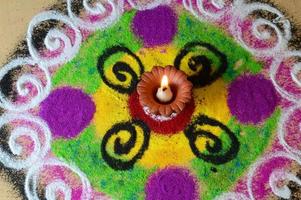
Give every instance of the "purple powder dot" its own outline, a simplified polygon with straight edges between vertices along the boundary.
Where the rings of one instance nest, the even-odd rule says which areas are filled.
[[[90,97],[79,89],[75,89],[70,87],[64,87],[54,90],[41,104],[40,111],[40,115],[47,123],[51,130],[54,137],[58,137],[71,138],[75,137],[88,125],[93,117],[95,111],[95,107],[94,103]]]
[[[278,103],[278,98],[273,84],[262,75],[245,75],[236,79],[230,86],[228,90],[228,105],[232,114],[232,115],[236,116],[238,120],[242,123],[251,123],[256,124],[263,121],[271,115],[274,111]]]
[[[195,178],[192,176],[188,170],[180,168],[166,168],[156,172],[150,176],[145,189],[146,195],[146,200],[194,200],[198,199],[198,185]]]
[[[135,16],[132,23],[132,28],[134,33],[140,38],[141,38],[144,43],[144,45],[149,47],[166,44],[170,43],[175,35],[177,31],[177,17],[174,11],[170,7],[166,6],[160,6],[150,10],[138,11]]]

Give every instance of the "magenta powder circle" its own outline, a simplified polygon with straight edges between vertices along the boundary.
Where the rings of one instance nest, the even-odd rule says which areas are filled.
[[[176,34],[177,30],[177,17],[175,13],[171,7],[165,6],[159,6],[150,10],[138,11],[134,17],[132,24],[132,28],[134,33],[143,41],[145,46],[149,47],[166,44],[170,43]]]
[[[278,103],[278,98],[273,84],[262,75],[243,75],[232,82],[228,90],[228,105],[232,114],[242,123],[251,123],[256,124],[261,122],[270,116],[274,111]]]
[[[180,168],[172,168],[170,167],[156,172],[150,176],[145,189],[146,195],[146,200],[194,200],[198,199],[198,185],[195,178],[192,176],[188,170]]]
[[[40,109],[40,115],[47,123],[51,130],[54,137],[72,138],[77,136],[90,122],[93,117],[95,111],[95,107],[94,103],[90,97],[79,89],[75,89],[70,87],[65,87],[54,90],[41,104]]]

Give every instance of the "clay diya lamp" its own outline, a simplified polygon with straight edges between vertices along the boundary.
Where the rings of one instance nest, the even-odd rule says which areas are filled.
[[[187,75],[183,71],[179,70],[172,66],[162,67],[156,67],[153,68],[151,72],[145,72],[141,77],[141,79],[137,86],[137,91],[139,95],[139,101],[141,105],[149,108],[150,112],[156,115],[161,115],[167,117],[174,113],[178,113],[182,111],[187,103],[191,100],[192,96],[192,88],[193,86],[191,82],[187,80]]]

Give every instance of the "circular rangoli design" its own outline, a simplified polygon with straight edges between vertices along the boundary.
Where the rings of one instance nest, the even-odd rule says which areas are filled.
[[[2,111],[0,122],[2,131],[0,155],[1,168],[7,173],[9,178],[25,197],[30,200],[47,199],[193,200],[229,199],[251,200],[256,199],[301,199],[301,171],[300,165],[301,111],[300,52],[292,47],[291,24],[281,12],[269,4],[239,0],[228,1],[218,0],[148,1],[120,0],[98,1],[78,1],[68,0],[34,17],[29,25],[24,48],[16,52],[16,57],[0,69],[0,104]],[[157,77],[165,69],[173,69],[174,80],[187,79],[191,84],[182,85],[182,98],[170,106],[152,108],[141,104],[141,94],[146,93],[142,85],[139,90],[137,86],[145,73],[146,84],[153,84],[149,74],[156,67]],[[168,116],[154,113],[154,109]]]

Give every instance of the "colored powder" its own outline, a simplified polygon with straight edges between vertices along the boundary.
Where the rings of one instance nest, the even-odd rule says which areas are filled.
[[[69,84],[80,87],[89,94],[99,93],[98,98],[94,99],[103,118],[95,118],[93,127],[99,127],[85,131],[77,138],[68,141],[64,140],[55,141],[52,148],[56,155],[76,164],[88,177],[94,187],[116,199],[145,199],[143,188],[147,182],[147,177],[157,168],[178,165],[191,169],[197,174],[198,180],[207,187],[202,189],[202,194],[199,194],[202,199],[212,199],[222,192],[228,190],[248,167],[254,159],[264,151],[268,144],[278,119],[279,112],[272,116],[262,127],[248,126],[244,127],[237,122],[229,122],[230,114],[227,104],[227,83],[231,81],[244,72],[259,73],[262,67],[254,58],[223,31],[207,23],[201,22],[184,13],[179,17],[178,26],[178,32],[171,40],[171,44],[154,48],[142,48],[135,32],[129,25],[134,17],[138,17],[132,12],[124,15],[116,25],[102,32],[97,32],[88,39],[74,60],[59,70],[59,76],[55,76],[55,86]],[[177,54],[184,45],[192,41],[203,41],[211,44],[227,56],[228,67],[222,78],[207,87],[197,88],[195,93],[196,115],[201,112],[226,124],[237,136],[241,144],[241,148],[237,157],[232,161],[220,166],[212,166],[212,164],[196,158],[191,161],[194,156],[183,133],[177,134],[171,137],[151,133],[150,144],[143,157],[137,162],[132,170],[126,171],[116,171],[110,168],[103,160],[100,151],[101,139],[110,126],[129,117],[129,111],[126,106],[127,100],[127,95],[115,95],[116,91],[110,88],[102,82],[96,67],[98,58],[106,49],[116,45],[121,44],[128,48],[137,55],[145,66],[145,71],[149,71],[154,65],[172,65]],[[106,70],[112,70],[112,65],[118,61],[124,61],[135,68],[136,64],[132,60],[122,56],[113,56],[108,64]],[[220,63],[218,57],[209,52],[203,51],[213,64],[211,70],[216,70]],[[112,114],[109,107],[116,104],[121,108],[114,108]],[[263,132],[261,140],[258,140],[258,132]],[[242,155],[251,152],[252,156],[247,158]],[[224,133],[216,133],[219,137],[224,138]],[[225,142],[224,149],[230,145],[222,138]],[[237,67],[233,68],[237,62],[241,64]],[[227,177],[221,182],[219,177]],[[244,136],[240,135],[240,131],[244,132]],[[110,73],[109,78],[115,79]],[[201,144],[207,140],[201,139]],[[117,98],[124,101],[116,101]],[[140,13],[148,11],[137,11]],[[109,113],[113,118],[108,117]],[[199,34],[190,34],[195,32]],[[146,42],[140,37],[144,43]]]
[[[90,122],[93,117],[95,111],[95,107],[94,103],[90,97],[84,93],[80,89],[76,89],[69,87],[64,87],[53,91],[41,104],[40,112],[40,116],[46,121],[51,130],[54,137],[58,137],[71,138],[76,137]]]
[[[133,20],[132,25],[133,32],[140,38],[141,38],[144,43],[144,45],[150,47],[170,43],[177,32],[177,18],[174,12],[171,7],[165,6],[160,6],[151,10],[139,11],[136,14]]]
[[[271,115],[274,111],[278,103],[278,98],[275,90],[273,85],[270,80],[265,79],[263,75],[244,75],[232,82],[229,88],[228,105],[232,114],[237,117],[240,122],[245,123],[251,123],[256,124],[263,121]]]
[[[146,195],[146,200],[194,200],[198,199],[198,184],[189,172],[188,170],[179,168],[167,168],[156,172],[150,176],[145,189]]]

